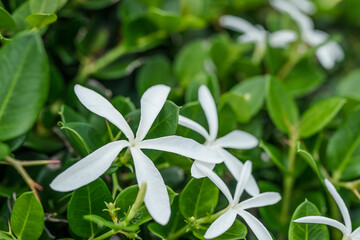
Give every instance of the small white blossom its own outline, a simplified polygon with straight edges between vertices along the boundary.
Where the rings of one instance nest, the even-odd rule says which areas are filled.
[[[326,69],[330,69],[334,67],[336,62],[343,60],[344,54],[339,44],[334,41],[327,42],[329,38],[328,34],[322,31],[316,30],[314,28],[314,23],[310,17],[306,14],[312,13],[315,11],[315,7],[311,2],[304,0],[299,1],[297,0],[285,1],[287,0],[270,0],[270,4],[276,9],[281,12],[289,14],[294,20],[298,25],[301,32],[301,36],[303,41],[314,47],[324,44],[316,50],[316,55],[319,60],[320,64]]]
[[[192,120],[180,115],[179,118],[179,124],[195,131],[202,135],[205,139],[204,145],[217,152],[221,159],[235,178],[239,178],[239,173],[243,166],[242,162],[225,150],[225,148],[242,149],[248,149],[256,147],[258,144],[258,140],[252,135],[243,131],[235,130],[222,137],[217,139],[218,129],[218,117],[215,102],[208,88],[204,85],[199,87],[198,98],[206,117],[209,127],[209,133],[199,124]],[[246,191],[253,196],[259,194],[259,189],[253,176],[251,175],[249,183],[246,188]],[[196,164],[193,164],[191,170],[192,176],[196,178],[204,177],[203,173],[197,169]],[[215,163],[202,163],[210,169],[214,169]],[[199,160],[195,159],[195,163]]]
[[[280,194],[275,192],[266,192],[240,202],[240,198],[249,180],[251,173],[252,165],[250,161],[246,161],[239,175],[234,197],[232,198],[230,191],[218,175],[206,167],[199,163],[199,170],[201,171],[218,187],[228,200],[230,205],[228,210],[211,224],[204,236],[207,239],[215,238],[226,232],[232,225],[238,215],[246,222],[258,239],[265,240],[272,240],[272,237],[263,224],[246,210],[251,208],[255,208],[265,206],[276,204],[281,198]]]
[[[360,227],[359,227],[352,232],[352,225],[349,212],[343,200],[332,184],[328,179],[325,179],[325,185],[337,204],[340,210],[343,219],[345,224],[343,224],[340,222],[326,217],[320,216],[308,216],[304,217],[294,220],[294,222],[299,223],[310,223],[323,224],[331,226],[336,228],[342,232],[344,236],[343,240],[344,239],[351,240],[360,240]]]
[[[81,103],[88,109],[98,115],[105,118],[112,123],[122,131],[128,140],[122,140],[111,142],[96,150],[70,167],[55,178],[50,185],[52,189],[63,192],[75,190],[99,178],[110,166],[113,161],[123,148],[129,147],[134,162],[136,177],[139,187],[146,181],[146,192],[144,201],[147,208],[154,220],[163,225],[167,223],[170,217],[170,203],[169,198],[165,184],[159,172],[152,161],[140,150],[143,149],[151,149],[171,152],[198,159],[205,162],[218,163],[219,159],[216,154],[207,148],[193,140],[177,136],[168,136],[152,139],[143,140],[145,137],[164,104],[168,95],[170,88],[164,85],[157,85],[150,88],[145,92],[141,98],[141,116],[139,125],[135,137],[130,127],[124,118],[114,107],[111,103],[102,96],[94,91],[76,84],[75,92]]]

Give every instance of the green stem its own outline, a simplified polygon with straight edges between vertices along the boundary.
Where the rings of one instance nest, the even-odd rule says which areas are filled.
[[[134,218],[138,211],[138,210],[142,205],[143,204],[146,191],[146,182],[143,182],[140,188],[135,201],[131,208],[129,213],[126,217],[125,222],[128,223]]]
[[[190,229],[188,225],[186,225],[174,233],[173,234],[169,234],[168,239],[171,240],[176,239],[185,234],[187,234],[185,233],[189,230],[187,229]]]
[[[109,136],[110,137],[110,141],[114,141],[114,137],[111,129],[109,124],[107,120],[105,119],[106,124]]]
[[[113,181],[112,195],[113,199],[115,199],[117,192],[123,191],[122,190],[122,189],[120,185],[118,179],[117,174],[116,172],[112,174],[112,183]]]
[[[22,161],[16,160],[20,165],[24,167],[37,166],[49,164],[53,164],[60,163],[60,161],[58,160],[38,160]],[[0,164],[12,165],[9,162],[0,162]]]
[[[260,44],[256,44],[255,49],[252,56],[252,59],[251,59],[253,63],[258,64],[260,63],[264,56],[266,49],[266,45],[261,43]]]
[[[107,232],[99,236],[100,237],[93,238],[93,240],[99,240],[106,239],[118,233],[116,232],[118,231],[112,230],[111,230]]]
[[[277,75],[277,76],[280,80],[284,80],[295,66],[304,55],[303,54],[299,54],[299,48],[298,50],[299,45],[296,45],[292,50],[290,56],[290,57],[288,60],[279,71]]]

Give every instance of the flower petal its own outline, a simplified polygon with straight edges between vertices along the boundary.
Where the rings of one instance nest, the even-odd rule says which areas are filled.
[[[334,199],[338,206],[342,215],[345,225],[349,232],[353,231],[352,230],[352,225],[351,220],[348,209],[347,208],[343,200],[332,184],[328,179],[325,179],[325,184],[328,190]]]
[[[336,62],[343,60],[344,56],[343,50],[341,48],[336,42],[332,41],[318,48],[316,52],[316,55],[320,63],[324,68],[329,69],[333,68],[334,67]]]
[[[226,185],[218,175],[216,174],[206,166],[205,166],[198,161],[196,161],[192,164],[196,166],[198,170],[199,170],[213,182],[220,190],[225,196],[231,205],[232,203],[233,205],[233,199],[231,195],[230,191]]]
[[[198,94],[198,98],[207,119],[209,127],[210,138],[209,139],[210,141],[214,141],[216,139],[218,131],[218,119],[216,106],[213,98],[208,88],[204,85],[201,85],[199,89]]]
[[[151,87],[145,91],[141,98],[141,116],[139,126],[136,135],[136,140],[139,142],[143,140],[160,111],[165,103],[165,102],[170,91],[170,87],[163,85],[156,85]]]
[[[195,141],[191,139],[179,136],[166,136],[161,138],[151,139],[145,140],[139,143],[137,146],[142,149],[150,149],[171,152],[188,157],[194,159],[210,163],[218,163],[223,162],[221,158],[217,153],[217,152],[206,146],[202,145]]]
[[[351,239],[352,239],[356,240],[360,238],[360,227],[358,227],[358,228],[354,230],[351,234]]]
[[[220,138],[215,141],[216,145],[224,148],[245,149],[250,149],[256,147],[258,144],[258,140],[252,135],[246,132],[239,130],[235,130]]]
[[[125,135],[130,141],[134,139],[134,135],[132,131],[124,118],[113,106],[109,101],[99,94],[92,90],[77,84],[74,88],[74,90],[81,103],[88,109],[94,113],[100,116],[105,118],[119,128]]]
[[[197,164],[192,164],[191,171],[191,176],[198,179],[201,178],[206,177],[206,176],[202,171],[198,169]],[[198,162],[198,164],[201,164],[208,168],[208,169],[212,171],[215,166],[215,164],[213,163],[208,163],[195,160],[195,162]]]
[[[236,180],[239,180],[240,176],[239,174],[241,171],[243,167],[243,163],[238,159],[224,149],[220,148],[216,149],[221,157],[222,156],[224,160],[224,163]],[[260,192],[259,188],[253,175],[251,175],[248,182],[245,187],[246,192],[250,194],[251,196],[255,196],[259,194]]]
[[[246,211],[242,210],[238,210],[238,213],[244,220],[258,239],[265,240],[271,240],[273,239],[268,231],[262,223],[252,215]]]
[[[238,204],[237,207],[243,209],[256,208],[275,204],[281,200],[281,197],[279,193],[275,192],[264,192],[266,193],[262,193],[256,196],[246,200]]]
[[[204,236],[205,239],[209,239],[217,237],[224,233],[231,227],[235,220],[237,215],[236,211],[235,211],[231,208],[213,222],[210,226],[206,232]]]
[[[316,7],[314,3],[308,0],[291,0],[292,3],[297,6],[297,8],[301,10],[303,12],[312,15],[310,14],[314,14],[316,10]]]
[[[240,199],[240,197],[245,187],[248,183],[251,175],[252,166],[252,162],[248,160],[249,161],[246,161],[240,173],[240,177],[238,178],[238,182],[236,188],[234,196],[234,203],[238,203]]]
[[[282,30],[271,33],[269,36],[269,42],[270,46],[275,47],[285,47],[291,42],[293,42],[297,39],[297,35],[294,31],[290,30]]]
[[[124,140],[119,141],[111,142],[103,146],[77,162],[60,174],[51,182],[50,187],[57,191],[63,192],[72,191],[90,183],[100,177],[110,166],[113,161],[123,148],[129,146],[128,142]]]
[[[152,161],[137,147],[131,147],[130,150],[134,161],[135,169],[136,176],[139,187],[141,187],[142,182],[146,182],[146,191],[144,201],[147,208],[150,214],[156,222],[162,225],[166,225],[170,218],[171,213],[169,196],[167,190],[166,186],[162,177]]]
[[[205,129],[205,128],[201,126],[201,125],[194,121],[188,118],[184,117],[180,115],[179,116],[178,124],[193,130],[198,133],[202,135],[206,140],[209,140],[210,136],[209,135]]]
[[[307,223],[324,224],[339,229],[345,236],[349,236],[351,232],[351,229],[349,232],[345,225],[337,221],[336,220],[321,216],[307,216],[305,217],[304,217],[294,220],[294,222],[299,223]]]
[[[242,33],[255,32],[258,30],[250,23],[244,19],[234,16],[229,15],[225,15],[219,18],[219,24],[223,27]]]

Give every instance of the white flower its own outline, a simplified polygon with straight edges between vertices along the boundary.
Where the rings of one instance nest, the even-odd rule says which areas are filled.
[[[79,85],[75,85],[75,92],[82,104],[91,111],[100,116],[105,118],[119,128],[129,140],[123,140],[111,142],[96,150],[70,167],[55,178],[50,185],[52,189],[63,192],[75,190],[99,178],[110,166],[113,161],[124,147],[129,147],[134,163],[136,176],[139,188],[143,182],[146,182],[146,192],[144,201],[149,212],[155,221],[163,225],[167,223],[170,217],[170,207],[169,198],[165,184],[159,172],[152,161],[140,150],[143,149],[151,149],[171,152],[213,163],[219,162],[218,157],[207,148],[193,140],[177,136],[167,136],[154,139],[143,140],[146,135],[165,102],[170,89],[169,87],[162,85],[157,85],[150,88],[144,93],[141,99],[141,117],[137,132],[135,137],[130,127],[124,118],[111,104],[111,103],[99,94]]]
[[[316,51],[316,55],[320,63],[324,68],[329,69],[333,68],[336,62],[343,60],[344,54],[340,46],[335,41],[325,42],[329,40],[329,35],[325,32],[314,29],[314,24],[311,18],[307,14],[315,12],[315,6],[311,2],[304,0],[299,1],[297,0],[285,1],[287,0],[270,0],[270,4],[275,8],[281,12],[289,14],[294,20],[298,25],[301,31],[302,39],[311,46],[318,46],[324,43],[324,45],[319,47]]]
[[[252,42],[258,45],[262,49],[266,49],[266,40],[268,36],[270,46],[275,47],[280,47],[282,48],[287,46],[291,42],[295,41],[298,35],[294,31],[288,30],[283,30],[277,31],[273,33],[269,33],[260,25],[253,25],[247,21],[241,18],[229,15],[225,15],[219,18],[219,22],[221,26],[225,27],[238,32],[243,33],[238,39],[239,42],[246,43]]]
[[[258,144],[258,140],[250,134],[239,130],[235,130],[222,137],[217,140],[218,128],[218,119],[216,106],[213,98],[208,88],[204,85],[199,87],[198,98],[206,117],[209,127],[209,133],[199,124],[192,120],[180,115],[179,118],[179,124],[195,131],[202,135],[206,140],[204,144],[218,153],[231,173],[235,178],[239,178],[239,173],[243,167],[243,163],[223,148],[244,149],[248,149],[256,147]],[[253,176],[251,175],[249,183],[246,187],[246,191],[253,196],[259,194],[259,189]],[[204,177],[203,173],[197,169],[196,164],[193,164],[191,170],[192,176],[196,178]],[[201,163],[211,169],[215,166],[215,163]],[[198,161],[195,157],[195,163]]]
[[[230,191],[218,175],[206,167],[199,165],[199,169],[221,190],[229,202],[230,205],[228,210],[211,224],[204,236],[207,239],[214,238],[226,232],[232,225],[238,214],[246,222],[258,239],[263,240],[273,240],[270,234],[261,222],[248,212],[246,210],[251,208],[255,208],[274,204],[280,201],[281,197],[279,193],[273,192],[265,192],[244,201],[240,202],[240,198],[248,182],[251,172],[252,165],[250,161],[246,161],[242,170],[239,174],[238,182],[235,191],[234,198],[232,198]]]
[[[338,229],[343,233],[344,237],[343,239],[352,240],[360,240],[360,227],[359,227],[354,231],[352,233],[352,225],[350,217],[349,212],[343,200],[332,184],[328,179],[325,179],[325,185],[337,204],[339,208],[343,218],[345,225],[340,222],[336,221],[336,220],[325,217],[319,216],[308,216],[304,217],[294,220],[294,222],[299,223],[312,223],[329,225]]]

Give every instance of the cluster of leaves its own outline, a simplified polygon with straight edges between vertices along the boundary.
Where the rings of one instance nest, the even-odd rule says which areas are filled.
[[[340,41],[345,53],[345,60],[330,70],[323,69],[314,54],[318,46],[306,46],[306,54],[294,58],[297,50],[306,43],[299,40],[282,49],[267,46],[263,56],[259,59],[252,43],[239,43],[234,38],[235,34],[221,27],[218,21],[219,17],[226,14],[237,15],[265,25],[268,30],[275,31],[287,28],[299,32],[291,17],[273,10],[266,0],[224,1],[206,0],[17,0],[12,1],[0,0],[0,234],[0,239],[57,239],[62,238],[85,239],[105,239],[117,234],[131,238],[153,239],[202,238],[218,212],[226,207],[226,201],[209,179],[191,179],[190,170],[192,160],[175,154],[150,150],[143,151],[154,161],[168,187],[172,213],[169,223],[165,227],[154,222],[141,201],[141,192],[137,186],[132,162],[123,151],[103,177],[69,194],[52,191],[49,186],[54,177],[80,159],[119,136],[118,129],[82,106],[73,92],[75,83],[86,85],[110,99],[115,108],[124,115],[133,131],[138,127],[140,113],[137,108],[140,96],[151,86],[164,83],[172,88],[169,97],[146,138],[153,138],[175,134],[204,142],[203,136],[177,124],[179,114],[189,118],[208,128],[205,115],[198,101],[198,87],[207,84],[217,104],[219,120],[218,138],[238,128],[255,135],[260,141],[259,147],[251,150],[231,150],[232,154],[242,160],[251,159],[260,190],[279,192],[283,199],[276,205],[265,207],[254,213],[274,235],[276,239],[341,239],[340,231],[330,231],[323,225],[296,223],[291,220],[310,215],[328,216],[341,221],[340,211],[323,186],[324,177],[329,179],[336,187],[351,211],[354,228],[360,225],[359,210],[360,158],[360,81],[358,32],[354,29],[360,26],[358,15],[360,5],[358,0],[336,1],[314,1],[318,9],[314,17],[317,28],[337,34],[331,38]],[[236,220],[233,226],[218,239],[251,239],[253,235],[240,220]],[[234,184],[234,180],[224,166],[220,164],[214,169],[230,187]]]

